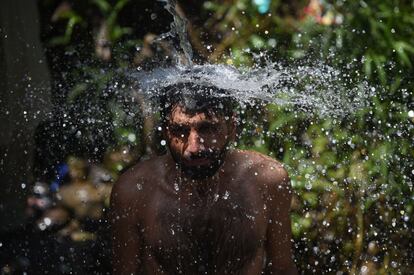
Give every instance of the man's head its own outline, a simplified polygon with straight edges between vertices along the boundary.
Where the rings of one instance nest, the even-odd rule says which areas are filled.
[[[163,124],[165,137],[172,156],[176,162],[181,168],[186,175],[194,179],[199,179],[208,177],[214,175],[223,162],[228,145],[233,140],[235,133],[234,103],[228,95],[222,90],[216,88],[187,85],[176,85],[165,90],[161,102],[161,117]]]

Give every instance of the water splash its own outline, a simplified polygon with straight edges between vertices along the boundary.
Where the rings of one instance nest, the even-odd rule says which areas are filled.
[[[134,74],[140,91],[149,98],[156,98],[164,88],[180,84],[190,84],[194,86],[213,87],[228,91],[231,97],[243,106],[248,105],[258,100],[267,103],[272,103],[284,106],[293,106],[297,110],[316,113],[323,116],[332,116],[341,117],[365,106],[371,93],[371,89],[367,82],[362,82],[350,87],[343,74],[338,70],[330,66],[320,63],[304,66],[283,66],[277,63],[270,63],[262,67],[242,70],[230,66],[219,64],[194,65],[190,67],[182,67],[178,66],[166,68],[157,68],[150,72],[142,71]]]
[[[193,64],[192,59],[193,61],[193,50],[188,38],[187,25],[188,22],[186,18],[181,15],[176,9],[177,5],[176,0],[160,0],[158,1],[166,3],[164,7],[173,17],[173,21],[170,25],[170,32],[161,35],[159,39],[163,39],[169,37],[178,38],[180,47],[184,54],[185,60],[178,59],[178,63],[181,63],[181,65],[187,65],[192,66]]]
[[[215,87],[230,92],[225,96],[230,96],[242,106],[249,105],[257,101],[285,106],[292,106],[294,109],[326,116],[342,117],[359,109],[366,106],[368,99],[372,94],[372,90],[366,81],[354,84],[339,70],[321,62],[286,66],[268,60],[265,65],[239,69],[231,66],[220,64],[207,64],[201,65],[192,63],[193,51],[187,36],[187,21],[176,9],[176,0],[159,0],[165,3],[165,8],[173,17],[170,30],[167,34],[161,35],[159,39],[163,39],[169,36],[179,38],[179,44],[186,60],[177,62],[177,66],[156,68],[151,71],[140,71],[133,74],[139,91],[149,99],[156,99],[165,88],[179,84],[190,84],[194,87]],[[267,55],[262,53],[252,58],[257,59]],[[199,91],[190,89],[184,92],[190,93]]]

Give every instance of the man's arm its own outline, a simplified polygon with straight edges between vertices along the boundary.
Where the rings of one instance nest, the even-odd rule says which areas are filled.
[[[137,199],[136,193],[133,189],[129,188],[132,179],[128,174],[122,176],[114,186],[111,195],[111,220],[112,238],[113,274],[137,274],[141,265],[140,244],[140,239],[138,229],[138,211],[136,203]]]
[[[267,257],[266,274],[299,274],[293,261],[292,246],[291,240],[292,236],[291,230],[290,209],[292,194],[290,182],[287,172],[283,167],[276,167],[267,175],[268,189],[268,208],[269,222],[267,232],[267,238],[266,247]]]

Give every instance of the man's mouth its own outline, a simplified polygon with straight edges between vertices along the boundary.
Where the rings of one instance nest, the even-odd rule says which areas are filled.
[[[210,159],[208,158],[197,158],[193,159],[186,159],[184,162],[186,166],[204,166],[210,164]]]

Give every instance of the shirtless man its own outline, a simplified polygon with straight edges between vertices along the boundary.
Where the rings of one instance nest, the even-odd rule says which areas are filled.
[[[211,97],[211,89],[189,88],[198,93],[186,94],[181,91],[189,87],[177,86],[170,89],[162,104],[163,132],[169,152],[165,155],[141,162],[124,173],[115,185],[111,197],[111,218],[113,234],[113,274],[298,274],[292,259],[291,242],[291,224],[289,214],[291,199],[291,188],[287,172],[280,163],[271,158],[256,152],[228,149],[235,137],[235,119],[232,104],[224,97]]]

